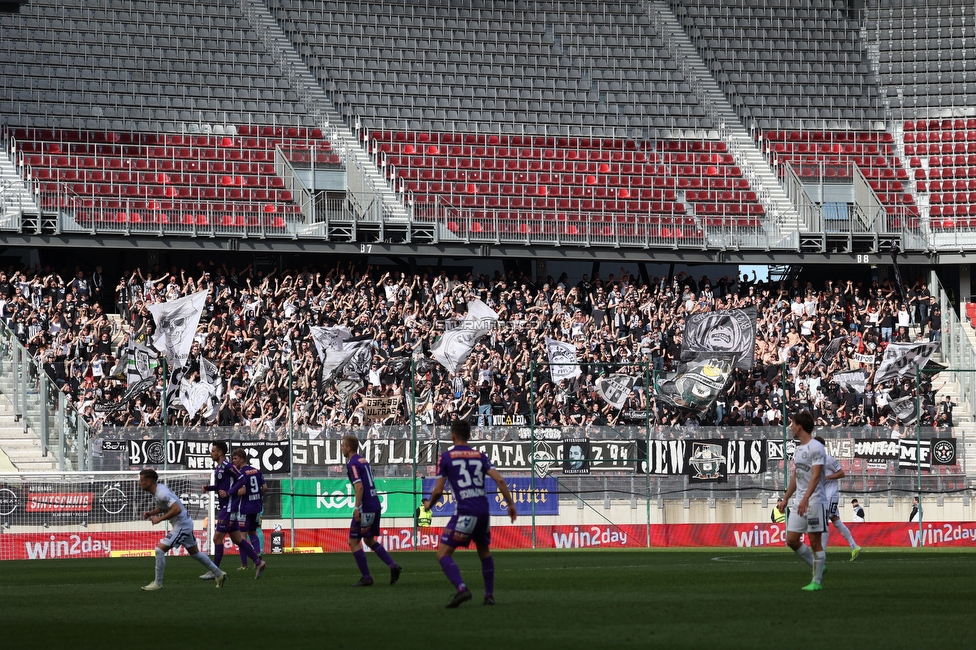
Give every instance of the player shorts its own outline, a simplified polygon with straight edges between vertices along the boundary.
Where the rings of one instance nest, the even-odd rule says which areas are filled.
[[[455,514],[444,529],[441,538],[441,543],[455,548],[460,547],[468,547],[472,541],[477,545],[490,545],[490,515],[477,515]]]
[[[262,513],[231,513],[231,532],[238,531],[244,533],[256,532],[259,526],[258,521]]]
[[[194,535],[192,523],[173,525],[168,534],[160,540],[160,544],[172,549],[176,546],[182,546],[185,548],[191,548],[197,546],[197,541]]]
[[[793,507],[789,509],[787,522],[787,531],[799,533],[821,533],[826,532],[827,522],[827,507],[819,503],[813,503],[808,506],[806,514],[802,516],[797,513]]]
[[[839,503],[837,500],[833,500],[828,503],[827,508],[827,519],[830,520],[835,517],[839,517]]]
[[[380,533],[380,512],[372,512],[362,511],[360,514],[360,521],[353,518],[350,524],[349,539],[360,539],[377,537]]]
[[[226,508],[222,508],[218,512],[215,518],[215,532],[227,533],[237,529],[232,527],[231,516]]]

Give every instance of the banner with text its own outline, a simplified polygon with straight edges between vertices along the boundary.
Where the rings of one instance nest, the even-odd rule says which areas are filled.
[[[535,515],[559,515],[558,495],[559,487],[557,480],[552,477],[535,479]],[[506,477],[506,481],[518,511],[524,517],[532,514],[532,477]],[[502,516],[507,515],[507,504],[498,492],[494,480],[489,477],[485,481],[491,515]],[[453,516],[456,510],[456,503],[449,491],[432,510],[434,517],[446,517]],[[426,478],[421,481],[424,498],[429,496],[436,480]]]

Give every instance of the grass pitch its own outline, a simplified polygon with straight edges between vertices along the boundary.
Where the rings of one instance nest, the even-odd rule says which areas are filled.
[[[139,590],[153,578],[153,559],[0,561],[0,646],[10,648],[58,648],[170,647],[185,648],[404,648],[423,647],[566,648],[589,647],[734,648],[831,647],[862,648],[976,647],[976,557],[971,551],[865,550],[854,564],[840,551],[829,553],[824,592],[802,592],[810,571],[789,550],[710,550],[504,551],[495,553],[497,606],[482,606],[483,584],[476,554],[462,551],[455,556],[475,597],[456,611],[443,608],[454,593],[431,552],[393,553],[405,570],[397,586],[388,585],[389,571],[371,553],[369,559],[376,585],[362,590],[349,587],[360,577],[350,554],[266,556],[270,567],[258,582],[252,572],[237,572],[237,555],[224,557],[231,576],[223,590],[198,579],[203,567],[187,557],[168,558],[164,590],[152,593]]]

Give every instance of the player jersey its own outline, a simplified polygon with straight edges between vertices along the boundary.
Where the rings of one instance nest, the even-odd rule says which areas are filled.
[[[811,439],[806,445],[797,445],[794,454],[794,460],[796,484],[796,491],[793,497],[793,506],[797,505],[807,493],[813,468],[817,465],[824,466],[826,452],[823,445],[815,439]],[[808,503],[826,504],[826,496],[822,480],[818,482],[810,498]]]
[[[207,486],[208,491],[213,491],[218,492],[222,490],[229,496],[224,497],[218,496],[218,510],[225,510],[229,507],[231,500],[230,491],[233,484],[239,477],[239,473],[237,469],[229,459],[225,458],[222,462],[215,467],[213,475],[213,483]]]
[[[822,483],[824,487],[827,504],[839,501],[839,483],[837,479],[827,480],[826,476],[835,474],[841,470],[841,466],[838,460],[828,453],[825,453],[825,460],[822,478]]]
[[[486,473],[493,468],[487,456],[483,453],[463,445],[457,445],[442,453],[439,464],[439,476],[446,477],[450,484],[457,506],[456,513],[470,515],[489,515],[489,508],[485,486]]]
[[[169,520],[172,526],[186,525],[192,527],[193,523],[179,497],[167,486],[161,483],[157,483],[155,494],[153,496],[156,507],[161,510],[163,515],[169,511],[174,503],[179,504],[180,508],[179,514]]]
[[[350,484],[361,483],[363,488],[361,505],[364,512],[381,512],[381,505],[376,488],[370,465],[366,460],[357,454],[353,454],[346,463],[347,474]]]
[[[261,512],[263,508],[262,503],[262,488],[266,483],[259,469],[244,464],[240,469],[240,476],[230,489],[232,497],[231,511],[244,514],[252,514]],[[242,495],[237,494],[242,486],[246,492]]]

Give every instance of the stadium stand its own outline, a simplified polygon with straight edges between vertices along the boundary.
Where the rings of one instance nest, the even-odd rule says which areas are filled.
[[[70,208],[77,223],[103,232],[122,228],[126,232],[157,229],[165,225],[168,233],[206,234],[216,232],[281,231],[289,220],[302,220],[301,209],[275,169],[276,151],[290,162],[308,164],[313,160],[319,167],[338,167],[341,163],[319,130],[302,127],[274,127],[238,126],[221,135],[185,135],[121,132],[12,129],[12,148],[27,180],[31,181],[44,209]]]
[[[819,0],[800,4],[786,0],[673,0],[669,3],[710,66],[716,80],[736,107],[741,120],[762,130],[809,129],[866,131],[877,128],[876,121],[883,118],[877,84],[865,60],[860,42],[858,21],[848,15],[843,1]]]

